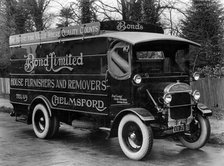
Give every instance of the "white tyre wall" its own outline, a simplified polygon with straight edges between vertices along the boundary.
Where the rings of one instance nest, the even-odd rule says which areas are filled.
[[[125,155],[129,158],[135,160],[140,160],[146,157],[150,152],[152,148],[153,141],[153,137],[152,130],[150,126],[146,126],[139,118],[138,116],[131,114],[127,114],[129,115],[124,116],[121,121],[118,128],[118,137],[120,146]],[[134,142],[139,142],[137,143]]]
[[[42,104],[37,104],[34,108],[32,116],[32,122],[34,133],[35,133],[37,137],[43,139],[48,138],[50,132],[51,133],[52,133],[51,120],[49,116],[49,114],[46,107]]]
[[[196,120],[198,124],[197,123],[198,128],[197,130],[195,129],[194,133],[191,134],[193,135],[183,135],[179,136],[180,142],[185,146],[188,148],[193,149],[198,149],[205,145],[208,140],[210,136],[210,124],[208,119],[206,118],[208,117],[202,117],[201,115],[197,115]],[[193,121],[192,123],[194,123]]]

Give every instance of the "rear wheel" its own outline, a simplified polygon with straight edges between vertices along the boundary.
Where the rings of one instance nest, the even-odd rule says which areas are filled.
[[[59,120],[58,120],[57,116],[53,115],[52,115],[51,119],[51,123],[52,123],[50,127],[51,127],[50,132],[48,138],[52,138],[56,136],[59,130],[60,124]]]
[[[140,160],[147,156],[151,151],[153,142],[153,137],[152,130],[150,126],[146,126],[137,116],[132,114],[127,114],[129,115],[124,116],[121,121],[119,125],[118,132],[118,137],[120,146],[125,155],[129,158],[135,160]]]
[[[188,133],[182,134],[184,135],[179,136],[180,142],[185,146],[191,149],[198,149],[205,145],[205,144],[208,140],[210,135],[210,125],[209,121],[207,117],[201,117],[203,116],[199,115],[200,114],[196,115],[195,119],[191,122],[190,127],[190,132]]]
[[[58,131],[59,126],[59,122],[56,116],[54,116],[50,117],[47,108],[42,104],[37,104],[34,108],[32,116],[32,121],[33,129],[37,137],[40,138],[44,139],[53,137]]]

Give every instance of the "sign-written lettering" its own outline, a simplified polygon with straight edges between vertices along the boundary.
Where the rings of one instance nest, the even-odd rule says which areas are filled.
[[[14,87],[20,87],[28,89],[33,88],[41,88],[60,89],[81,90],[88,91],[106,91],[107,87],[106,86],[106,80],[95,80],[89,79],[91,80],[79,79],[53,79],[48,78],[44,79],[24,78],[11,78],[10,81],[11,86]]]
[[[122,95],[120,95],[112,94],[112,99],[118,104],[128,104],[128,101],[125,97],[124,99]]]
[[[120,21],[122,22],[119,22],[117,26],[117,30],[121,31],[132,30],[143,30],[144,27],[140,24],[139,23],[135,24],[128,23],[124,21]]]
[[[14,45],[19,44],[19,45],[29,43],[33,43],[49,41],[57,40],[59,39],[71,37],[79,37],[83,35],[91,36],[94,35],[99,34],[100,28],[100,23],[98,22],[93,22],[95,23],[91,23],[80,25],[72,26],[60,28],[47,30],[48,31],[41,31],[28,33],[10,36],[10,37],[9,41],[10,45]]]
[[[53,95],[51,101],[53,106],[56,107],[60,105],[69,106],[81,107],[85,107],[95,109],[100,112],[106,111],[107,107],[105,107],[105,105],[104,101],[100,100],[96,100],[80,98],[63,97],[61,96]]]
[[[24,70],[29,73],[33,71],[36,67],[45,67],[46,71],[51,72],[49,71],[58,72],[63,69],[67,69],[71,71],[73,70],[73,66],[79,66],[83,65],[83,55],[84,54],[80,53],[80,56],[72,56],[72,54],[69,54],[65,56],[61,57],[57,57],[54,51],[48,55],[46,55],[46,58],[34,58],[36,57],[32,54],[25,55],[26,61],[24,66]]]

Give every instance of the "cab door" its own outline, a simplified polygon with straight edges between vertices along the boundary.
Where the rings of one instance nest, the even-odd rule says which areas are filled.
[[[115,42],[111,44],[110,49],[108,52],[108,83],[110,87],[110,105],[113,110],[114,107],[116,111],[119,111],[118,107],[122,108],[127,107],[132,103],[131,100],[131,53],[130,49],[131,47],[128,43],[122,42]]]

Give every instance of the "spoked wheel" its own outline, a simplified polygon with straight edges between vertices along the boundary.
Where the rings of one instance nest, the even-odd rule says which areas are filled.
[[[37,104],[34,109],[33,111],[32,118],[33,129],[37,137],[40,138],[44,139],[47,138],[52,138],[58,131],[59,126],[59,122],[56,116],[54,116],[50,117],[48,112],[46,108],[43,104]]]
[[[151,127],[146,126],[136,115],[129,114],[125,116],[124,116],[121,121],[119,125],[118,132],[118,137],[120,146],[125,155],[129,158],[135,160],[140,160],[147,156],[150,152],[152,148],[153,141],[153,137]]]
[[[202,117],[203,116],[199,115],[200,114],[196,115],[195,119],[191,122],[190,127],[190,132],[188,133],[184,133],[184,134],[179,136],[179,138],[182,144],[187,147],[191,149],[198,149],[205,145],[208,140],[210,136],[210,124],[208,119],[206,118],[208,117]]]

